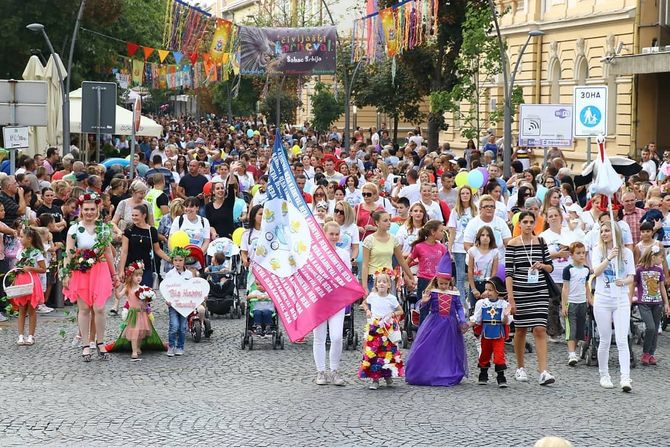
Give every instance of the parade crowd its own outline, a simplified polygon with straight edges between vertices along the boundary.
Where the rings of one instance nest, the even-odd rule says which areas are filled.
[[[657,364],[656,344],[670,310],[666,288],[670,283],[666,253],[670,246],[670,149],[659,156],[653,143],[641,150],[640,172],[627,178],[614,200],[589,193],[588,185],[579,185],[559,148],[550,148],[546,160],[524,147],[513,152],[510,178],[502,177],[502,152],[492,128],[480,141],[469,141],[463,152],[447,143],[430,152],[419,128],[408,132],[401,145],[394,145],[386,127],[355,130],[348,152],[337,127],[319,136],[306,122],[303,127],[283,128],[281,136],[298,188],[335,252],[359,277],[366,296],[353,306],[365,312],[362,354],[358,377],[370,379],[371,390],[400,377],[415,385],[454,386],[469,374],[465,332],[474,331],[478,352],[478,383],[487,384],[491,366],[499,387],[507,387],[506,370],[511,363],[515,381],[528,381],[531,375],[543,386],[556,381],[548,366],[548,343],[565,343],[565,363],[578,366],[591,337],[598,337],[597,360],[601,387],[614,388],[607,364],[613,336],[617,347],[621,390],[631,392],[631,355],[650,368]],[[166,346],[152,324],[158,282],[172,276],[187,278],[220,270],[226,259],[216,253],[193,263],[191,250],[169,243],[176,233],[188,235],[188,245],[207,254],[210,243],[221,238],[237,239],[242,267],[250,273],[262,220],[275,129],[253,119],[231,121],[213,116],[201,118],[158,117],[165,131],[162,138],[139,138],[135,157],[122,164],[86,163],[75,143],[64,157],[54,147],[32,157],[20,156],[15,175],[0,174],[0,270],[6,277],[7,311],[17,318],[18,346],[34,345],[38,314],[52,312],[61,295],[78,310],[73,345],[81,348],[82,360],[108,359],[111,351],[128,350],[135,362],[149,349],[164,349],[169,357],[184,355],[187,319],[168,304],[169,328]],[[314,330],[313,345],[317,385],[344,385],[346,375],[340,369],[344,321],[354,311],[343,308]],[[253,334],[264,336],[277,322],[267,291],[248,273],[245,280]],[[108,318],[125,318],[118,339],[111,343],[103,339]],[[643,341],[641,355],[631,352],[628,340],[635,319]],[[524,360],[531,340],[537,359],[537,375],[527,371]],[[129,140],[109,135],[105,143],[127,152]],[[505,343],[514,343],[515,360],[510,362],[505,353]],[[329,343],[329,368],[326,364],[327,338]],[[131,162],[136,177],[128,178]]]

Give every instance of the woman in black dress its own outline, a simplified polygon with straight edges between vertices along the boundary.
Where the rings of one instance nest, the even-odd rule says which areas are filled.
[[[158,272],[158,268],[152,264],[154,257],[154,253],[170,263],[170,259],[161,248],[159,242],[157,229],[147,222],[148,211],[146,205],[142,204],[134,207],[131,214],[132,222],[123,232],[121,251],[119,266],[121,266],[120,271],[125,272],[125,268],[133,262],[140,260],[144,262],[145,268],[141,284],[148,287],[153,287],[152,272]]]
[[[556,380],[547,370],[547,341],[546,328],[548,315],[549,295],[547,283],[543,271],[549,273],[553,272],[553,265],[546,244],[538,237],[532,233],[535,226],[535,217],[532,212],[524,211],[519,215],[519,223],[521,230],[521,235],[510,240],[506,248],[505,261],[506,286],[508,291],[508,299],[514,319],[515,330],[514,343],[517,365],[515,377],[517,381],[527,381],[528,377],[525,368],[524,358],[527,330],[531,329],[535,341],[540,385],[547,385],[552,383]]]
[[[236,175],[231,173],[227,178],[227,188],[225,182],[218,182],[214,184],[212,188],[213,194],[213,200],[205,206],[205,216],[210,224],[211,240],[221,237],[231,238],[232,234],[235,229],[233,218],[233,211],[236,197],[239,189]],[[236,162],[232,165],[236,168]]]

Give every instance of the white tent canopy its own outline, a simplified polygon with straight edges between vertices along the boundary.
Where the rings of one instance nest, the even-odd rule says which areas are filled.
[[[81,119],[82,109],[81,105],[82,89],[80,88],[70,93],[70,128],[72,134],[81,133]],[[133,112],[117,105],[116,110],[116,123],[113,135],[131,135],[133,119]],[[146,136],[161,137],[163,130],[162,126],[149,118],[142,116],[140,121],[140,125],[139,129],[136,133],[137,136]]]

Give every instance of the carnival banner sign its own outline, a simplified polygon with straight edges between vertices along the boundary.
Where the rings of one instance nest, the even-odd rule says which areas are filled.
[[[242,74],[253,74],[257,75],[274,74],[302,74],[309,75],[334,74],[336,67],[336,27],[290,28],[263,28],[240,26],[238,35],[240,52],[240,69]]]
[[[254,250],[252,271],[256,279],[266,290],[272,299],[289,337],[293,341],[302,337],[338,311],[364,295],[364,291],[353,274],[340,258],[326,238],[305,202],[293,176],[278,131],[271,160],[267,190],[267,200],[264,205],[263,217],[259,237],[249,250]]]

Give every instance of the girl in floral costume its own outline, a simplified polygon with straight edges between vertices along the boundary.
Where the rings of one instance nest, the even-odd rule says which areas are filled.
[[[400,338],[400,333],[397,319],[404,314],[396,296],[389,293],[391,286],[391,279],[388,272],[382,271],[375,274],[374,288],[363,303],[368,320],[365,329],[366,338],[363,349],[363,359],[358,374],[360,378],[371,378],[372,382],[369,388],[375,390],[379,387],[379,380],[383,377],[387,386],[391,386],[393,382],[392,377],[401,377],[405,374],[400,350],[396,344]]]
[[[112,234],[111,225],[98,221],[100,198],[96,193],[88,193],[80,196],[78,200],[81,211],[81,220],[71,226],[67,234],[65,258],[61,275],[63,279],[63,293],[67,299],[78,306],[78,324],[82,341],[88,341],[91,324],[91,318],[95,318],[96,344],[101,360],[107,360],[109,356],[102,340],[104,336],[106,322],[105,303],[111,296],[113,286],[119,282],[115,270],[111,248]],[[87,344],[82,350],[82,357],[85,362],[91,362],[90,348]]]

